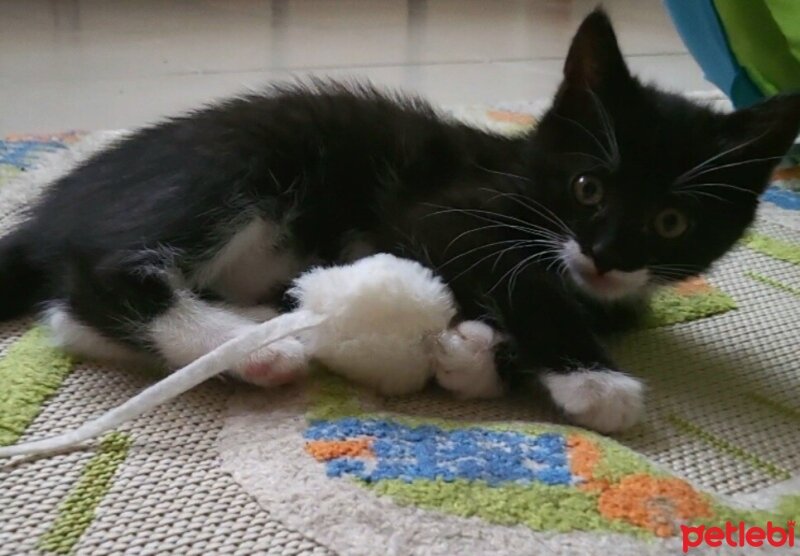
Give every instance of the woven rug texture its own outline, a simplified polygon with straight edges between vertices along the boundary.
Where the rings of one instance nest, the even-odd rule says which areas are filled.
[[[53,457],[0,462],[0,555],[41,554],[278,554],[282,555],[373,554],[672,554],[681,552],[681,525],[712,526],[731,522],[765,526],[768,520],[787,528],[800,515],[800,169],[787,163],[777,172],[752,232],[707,276],[665,291],[654,298],[651,317],[642,328],[614,341],[611,348],[623,366],[648,381],[647,418],[628,433],[612,439],[560,423],[541,400],[525,397],[479,402],[460,402],[434,391],[403,399],[380,399],[318,371],[308,382],[268,392],[212,381],[82,449]],[[50,345],[47,333],[29,318],[0,325],[0,445],[35,439],[69,430],[127,399],[156,378],[151,371],[74,360]],[[49,182],[87,155],[120,136],[121,132],[70,133],[41,136],[13,136],[0,141],[0,233],[8,230]],[[508,134],[534,126],[539,103],[452,108],[455,117]],[[692,554],[793,554],[789,548],[740,547],[694,547]]]

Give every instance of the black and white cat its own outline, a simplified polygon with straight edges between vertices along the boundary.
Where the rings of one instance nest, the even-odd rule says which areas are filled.
[[[59,340],[71,349],[114,358],[150,353],[172,366],[183,366],[275,312],[263,305],[278,303],[291,279],[310,266],[350,261],[378,251],[415,259],[436,270],[454,291],[463,318],[490,322],[506,341],[496,358],[503,376],[533,370],[556,404],[577,423],[610,433],[631,426],[641,413],[642,383],[615,367],[597,336],[653,288],[703,272],[739,239],[750,223],[774,165],[792,144],[800,124],[800,96],[781,96],[726,116],[643,84],[629,73],[606,15],[596,10],[584,20],[572,43],[553,105],[533,132],[512,139],[449,120],[418,98],[382,94],[368,87],[330,84],[276,88],[266,94],[238,98],[140,130],[93,157],[51,186],[23,224],[0,242],[0,318],[11,318],[39,305]],[[289,339],[252,357],[231,371],[252,383],[267,385],[288,380],[307,364],[301,340]]]

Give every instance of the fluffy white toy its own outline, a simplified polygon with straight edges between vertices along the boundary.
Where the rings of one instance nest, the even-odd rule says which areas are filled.
[[[300,309],[327,317],[314,333],[313,357],[337,374],[387,395],[402,395],[421,390],[434,374],[442,386],[463,397],[482,397],[498,395],[501,391],[493,361],[493,348],[499,339],[488,325],[472,321],[463,323],[454,329],[447,330],[457,311],[450,289],[428,269],[418,263],[386,254],[379,254],[357,261],[351,265],[311,270],[298,278],[290,293],[298,301]]]
[[[440,385],[461,397],[490,397],[502,394],[502,385],[494,366],[493,349],[501,338],[491,327],[476,321],[466,321],[453,328],[448,328],[456,314],[456,306],[450,289],[428,269],[415,262],[380,253],[345,266],[313,269],[297,278],[290,293],[299,301],[297,310],[272,319],[229,341],[146,389],[120,406],[72,431],[49,439],[0,448],[0,457],[51,452],[65,449],[105,432],[173,398],[200,383],[233,367],[254,351],[285,338],[296,337],[305,343],[312,357],[337,374],[387,395],[407,394],[420,390],[434,377]]]

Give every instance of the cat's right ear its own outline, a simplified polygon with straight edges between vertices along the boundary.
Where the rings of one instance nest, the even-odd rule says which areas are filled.
[[[760,194],[768,184],[768,176],[791,147],[800,131],[800,93],[776,95],[755,105],[735,111],[724,116],[723,125],[720,130],[720,150],[730,152],[726,160],[734,160],[723,165],[719,168],[729,167],[731,172],[735,172],[736,184]],[[719,178],[714,181],[724,181]]]
[[[754,158],[777,157],[785,154],[795,140],[800,129],[800,92],[773,96],[755,105],[738,110],[726,116],[723,132],[729,142],[740,145],[739,155]]]
[[[614,30],[606,12],[601,8],[596,8],[582,22],[572,41],[564,66],[564,80],[563,87],[578,89],[588,89],[598,93],[605,91],[612,85],[630,81],[630,73],[619,48]]]

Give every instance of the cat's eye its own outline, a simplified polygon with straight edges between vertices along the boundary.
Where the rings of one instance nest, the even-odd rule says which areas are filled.
[[[685,233],[689,226],[689,219],[680,211],[673,208],[668,208],[661,211],[656,217],[653,223],[655,231],[661,236],[668,239],[673,239],[679,237]]]
[[[586,206],[593,206],[597,205],[602,201],[604,193],[603,189],[603,185],[600,179],[591,175],[580,175],[573,181],[573,191],[576,198],[580,203]]]

